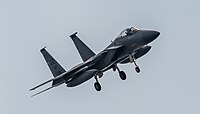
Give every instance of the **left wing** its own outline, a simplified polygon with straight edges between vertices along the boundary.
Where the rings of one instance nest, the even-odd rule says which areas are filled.
[[[117,46],[112,46],[107,48],[106,50],[116,50],[124,46],[122,45],[115,45]]]
[[[117,51],[118,50],[124,47],[122,46],[124,45],[113,45],[115,46],[111,46],[105,49],[105,51],[107,51],[106,57],[104,61],[107,63],[108,63],[112,62],[114,58]]]
[[[119,58],[118,59],[114,61],[106,67],[103,69],[102,68],[102,72],[104,72],[112,68],[117,64],[129,58],[129,55],[128,54],[124,56]]]

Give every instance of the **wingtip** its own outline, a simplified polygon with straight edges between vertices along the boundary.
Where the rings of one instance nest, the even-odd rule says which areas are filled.
[[[45,89],[37,93],[32,95],[31,97],[37,96],[38,95],[44,92],[53,88],[53,86],[50,87]]]
[[[35,90],[32,88],[30,89],[28,90],[30,91]]]
[[[78,37],[76,36],[77,32],[76,32],[71,35],[70,36],[71,38]]]

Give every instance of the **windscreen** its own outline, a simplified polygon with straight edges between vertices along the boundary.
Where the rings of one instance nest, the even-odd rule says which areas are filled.
[[[139,29],[135,27],[129,27],[131,28],[127,28],[122,31],[118,36],[117,38],[125,36],[131,35],[137,32]]]

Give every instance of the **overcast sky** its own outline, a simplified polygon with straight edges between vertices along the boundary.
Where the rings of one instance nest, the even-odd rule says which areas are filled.
[[[89,114],[93,113],[98,114],[173,114],[200,114],[200,83],[199,62],[200,54],[199,37],[200,17],[199,13],[200,9],[198,0],[102,0],[98,1],[92,0],[22,0],[0,0],[0,7],[0,70],[1,77],[0,82],[0,113],[3,114],[63,114]],[[134,65],[130,64],[118,66],[127,73],[128,78],[124,81],[120,80],[117,72],[109,71],[100,80],[102,87],[102,91],[97,93],[93,86],[94,78],[78,87],[68,88],[63,85],[33,98],[29,97],[36,92],[30,92],[29,89],[53,77],[39,51],[42,47],[47,46],[47,50],[63,65],[66,70],[82,61],[69,36],[69,35],[78,30],[78,36],[93,50],[97,53],[106,47],[123,29],[133,26],[143,29],[151,29],[160,31],[161,35],[151,44],[152,48],[148,54],[138,60],[137,62],[141,69],[141,73],[137,74],[134,69]],[[43,89],[51,85],[46,85]]]

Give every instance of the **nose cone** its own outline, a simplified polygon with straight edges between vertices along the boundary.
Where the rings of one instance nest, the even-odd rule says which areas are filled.
[[[142,35],[144,43],[147,44],[151,42],[157,38],[160,34],[160,32],[156,31],[143,31],[143,35]]]

